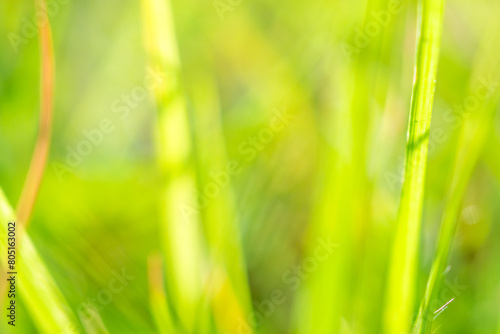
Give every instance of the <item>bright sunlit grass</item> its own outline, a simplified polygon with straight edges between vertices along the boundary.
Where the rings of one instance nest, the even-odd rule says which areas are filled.
[[[0,29],[5,38],[0,40],[0,259],[3,274],[0,299],[4,310],[16,299],[16,327],[11,326],[3,311],[0,333],[277,334],[369,334],[500,333],[499,207],[500,193],[500,124],[497,116],[500,82],[498,5],[494,1],[468,2],[459,0],[286,2],[216,0],[211,2],[157,0],[125,1],[36,0],[0,3]],[[16,298],[9,294],[7,222],[17,221],[16,260]]]

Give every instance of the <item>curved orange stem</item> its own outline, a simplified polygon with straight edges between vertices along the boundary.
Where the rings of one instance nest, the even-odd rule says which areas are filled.
[[[34,205],[42,180],[49,154],[52,128],[52,114],[53,96],[54,74],[54,59],[52,41],[52,33],[47,13],[45,0],[35,0],[36,9],[45,14],[45,19],[38,26],[40,45],[41,77],[40,83],[41,85],[40,93],[41,97],[40,106],[40,118],[39,131],[35,147],[28,172],[16,210],[18,218],[19,224],[27,225],[33,209]]]

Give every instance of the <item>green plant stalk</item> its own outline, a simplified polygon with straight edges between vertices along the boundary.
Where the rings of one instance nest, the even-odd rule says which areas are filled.
[[[231,185],[232,177],[226,186],[220,187],[219,192],[214,198],[210,198],[205,208],[201,210],[200,214],[204,223],[204,229],[211,260],[208,297],[212,302],[215,320],[220,332],[232,332],[237,329],[239,321],[252,311],[251,301],[245,261],[241,242],[238,231],[239,221],[235,205],[235,201]],[[194,112],[194,123],[197,159],[199,187],[199,193],[203,193],[205,186],[212,181],[210,173],[225,171],[228,163],[225,140],[222,127],[222,117],[213,73],[206,70],[211,64],[205,63],[194,70],[196,76],[189,81],[197,83],[188,89]],[[227,308],[229,302],[233,303],[230,314]]]
[[[174,28],[174,24],[169,1],[165,0],[142,0],[145,43],[152,66],[160,69],[165,75],[165,81],[155,88],[155,94],[158,110],[158,157],[162,176],[166,178],[164,186],[165,190],[161,207],[163,219],[160,230],[166,271],[166,293],[171,303],[173,313],[169,316],[179,319],[182,328],[189,333],[194,331],[196,315],[202,292],[200,269],[202,265],[201,236],[199,222],[196,216],[188,220],[180,209],[184,206],[196,204],[196,177],[192,159],[192,140],[184,93],[180,84],[180,73],[181,67]]]
[[[20,274],[18,284],[19,293],[31,316],[36,326],[41,333],[56,333],[65,332],[71,328],[75,328],[76,320],[65,300],[63,296],[35,248],[28,235],[24,233],[21,225],[17,224],[17,238],[16,242],[17,248],[17,270]],[[16,217],[2,190],[0,188],[0,251],[3,255],[7,253],[7,223],[10,221],[16,221]],[[1,262],[3,268],[8,268],[3,256]]]
[[[418,259],[418,251],[421,228],[421,218],[422,210],[429,135],[436,79],[443,19],[442,17],[444,0],[420,0],[418,14],[418,31],[416,57],[406,153],[405,170],[396,230],[393,252],[389,270],[389,283],[388,287],[385,314],[385,332],[391,334],[398,334],[402,332],[409,332],[411,325],[415,296]]]
[[[352,103],[351,94],[354,80],[347,67],[341,67],[332,79],[331,87],[343,87],[336,101],[328,101],[332,104],[331,123],[343,126],[334,131],[337,150],[332,150],[331,145],[325,143],[322,147],[322,155],[324,159],[319,179],[320,191],[312,211],[311,224],[307,237],[307,254],[313,256],[318,243],[318,238],[324,239],[329,238],[340,245],[310,276],[304,283],[307,287],[299,290],[294,305],[292,324],[293,328],[292,333],[302,334],[311,333],[339,333],[341,326],[341,318],[348,315],[346,311],[346,306],[350,296],[350,278],[349,274],[352,270],[353,209],[354,197],[353,182],[355,178],[353,165],[352,152],[354,146],[351,128],[345,124],[352,125],[353,117],[351,111]],[[335,104],[343,106],[336,110]],[[338,101],[339,97],[345,97],[345,100]]]
[[[351,279],[353,257],[353,221],[355,188],[353,189],[356,177],[355,173],[359,171],[353,164],[363,153],[353,158],[354,147],[364,140],[356,141],[353,133],[362,128],[365,122],[354,130],[354,123],[356,109],[353,91],[356,83],[351,66],[346,66],[342,55],[340,63],[328,78],[328,92],[325,103],[328,107],[328,112],[320,121],[334,126],[331,130],[332,135],[327,142],[319,143],[320,155],[322,159],[317,179],[319,189],[311,209],[311,220],[305,240],[306,245],[304,257],[313,256],[318,243],[318,238],[325,239],[330,238],[341,245],[303,282],[304,287],[299,288],[293,304],[291,325],[293,334],[318,333],[344,333],[346,320],[350,315],[349,303],[352,284]],[[352,15],[340,16],[333,20],[329,20],[327,26],[321,25],[318,28],[329,32],[329,37],[339,45],[344,38],[343,27],[352,25]],[[339,7],[342,2],[335,2]],[[353,6],[360,5],[356,1]],[[334,142],[334,150],[330,142]]]
[[[486,129],[489,124],[485,122],[484,126],[479,126],[477,121],[473,126],[469,127],[463,131],[458,145],[460,149],[454,164],[452,181],[441,222],[441,229],[439,235],[438,246],[426,287],[426,291],[424,297],[416,324],[419,328],[418,334],[430,333],[431,331],[433,316],[433,312],[441,306],[431,303],[438,298],[443,278],[442,273],[445,271],[462,206],[462,199],[468,183],[479,157],[481,150],[484,145],[487,135],[490,131]],[[487,118],[490,125],[493,124],[493,117]],[[477,131],[471,131],[472,128]]]
[[[443,305],[436,305],[443,282],[443,273],[448,265],[448,260],[462,207],[462,201],[470,179],[489,135],[492,131],[498,104],[499,93],[497,88],[485,102],[471,113],[471,117],[462,125],[457,146],[457,150],[453,167],[451,181],[443,212],[436,254],[431,269],[427,283],[424,298],[421,305],[416,323],[419,334],[431,334],[434,311]],[[498,82],[498,69],[499,64],[497,59],[500,34],[492,41],[488,37],[484,42],[489,49],[485,57],[482,57],[480,62],[483,67],[479,72],[481,77],[487,77],[492,73],[497,73],[494,77]],[[471,85],[470,94],[474,94],[475,86]],[[498,32],[498,25],[496,25],[494,33]]]

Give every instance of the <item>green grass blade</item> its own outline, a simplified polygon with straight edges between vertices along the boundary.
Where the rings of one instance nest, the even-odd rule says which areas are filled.
[[[76,320],[59,289],[35,248],[32,242],[27,234],[23,234],[22,227],[17,230],[18,277],[18,287],[20,295],[36,326],[41,333],[67,333],[69,329],[75,328]],[[7,222],[16,220],[14,212],[0,188],[0,219],[1,223],[0,232],[0,250],[3,254],[7,254]],[[3,256],[2,258],[2,265],[6,268]]]
[[[443,0],[422,0],[419,5],[419,16],[417,46],[413,90],[412,94],[405,166],[405,177],[403,185],[393,252],[390,266],[388,292],[385,313],[385,332],[391,334],[398,334],[402,332],[409,332],[415,299],[416,277],[423,199],[429,135],[433,101],[435,89],[442,27]]]
[[[210,298],[213,305],[215,320],[221,332],[231,332],[237,328],[239,319],[243,318],[252,311],[251,301],[246,268],[241,241],[238,234],[239,222],[231,183],[234,179],[228,174],[228,184],[219,187],[217,195],[208,197],[206,206],[196,214],[202,217],[211,263],[211,281],[209,289]],[[225,139],[222,127],[222,117],[213,73],[198,68],[196,76],[189,81],[196,83],[188,90],[194,111],[194,123],[199,186],[198,193],[203,194],[206,185],[212,182],[211,172],[225,173],[229,160],[227,156]],[[228,314],[227,304],[232,304],[233,315]],[[210,68],[207,63],[205,68]]]
[[[161,227],[162,239],[165,254],[164,258],[166,270],[167,294],[172,303],[172,308],[186,331],[191,333],[194,329],[196,315],[202,293],[201,280],[201,235],[199,221],[195,218],[187,222],[180,208],[187,203],[196,203],[196,177],[192,159],[192,141],[189,120],[184,93],[180,83],[181,67],[174,28],[174,24],[169,1],[163,0],[142,0],[145,39],[151,65],[165,74],[165,81],[155,87],[155,93],[158,110],[158,157],[162,174],[166,178],[164,200],[162,204],[162,213],[164,220]]]
[[[425,293],[416,323],[419,334],[431,334],[434,312],[443,305],[436,305],[444,278],[442,274],[448,265],[448,260],[462,207],[462,201],[472,174],[489,135],[492,131],[498,104],[499,91],[497,90],[490,93],[477,109],[472,112],[470,119],[467,119],[461,128],[455,159],[453,166],[451,181],[441,221],[441,226],[436,253],[428,280]],[[476,79],[471,85],[469,96],[474,96],[481,81],[493,74],[494,82],[498,82],[499,78],[498,71],[499,65],[497,57],[500,34],[497,33],[497,38],[493,41],[488,38],[484,42],[489,48],[485,56],[480,58],[479,63],[480,69]],[[495,26],[495,33],[499,26]]]

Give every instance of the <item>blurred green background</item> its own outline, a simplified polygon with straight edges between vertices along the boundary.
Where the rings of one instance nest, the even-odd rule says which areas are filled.
[[[66,333],[385,333],[383,321],[388,269],[400,197],[415,55],[417,2],[395,2],[396,11],[390,12],[391,1],[243,1],[91,0],[54,1],[58,8],[49,16],[53,32],[55,73],[53,132],[49,160],[27,232],[75,318],[75,329],[57,330]],[[444,25],[429,145],[415,306],[416,316],[436,249],[438,233],[457,153],[460,131],[485,108],[496,109],[498,41],[500,7],[496,1],[446,0]],[[456,235],[445,279],[451,286],[435,309],[454,299],[434,321],[436,333],[500,333],[500,227],[500,155],[500,122],[492,116],[477,130],[487,134],[461,203]],[[38,34],[26,38],[26,22],[33,22],[35,7],[31,1],[0,1],[0,185],[13,208],[20,196],[37,136],[39,117],[40,66]],[[2,315],[1,332],[41,333],[45,331],[22,301],[17,312],[18,328],[10,329]],[[84,131],[94,131],[96,142],[74,167],[68,165],[67,154],[87,140]],[[110,281],[124,270],[130,279],[103,304]],[[487,87],[488,98],[476,107],[461,111],[469,96],[477,96],[477,87]],[[336,246],[324,262],[311,255],[319,244],[331,241]],[[162,78],[154,89],[141,90],[152,69]],[[207,197],[208,204],[200,209],[184,199],[198,195]],[[183,101],[182,112],[171,112],[173,101]],[[238,172],[221,174],[232,161]],[[278,129],[273,128],[278,114],[286,118]],[[21,44],[12,43],[12,33],[25,38]],[[193,184],[177,187],[177,180],[191,180]],[[104,119],[109,130],[97,135]],[[206,189],[216,179],[223,184]],[[147,48],[149,37],[157,51]],[[359,34],[371,24],[375,30]]]

